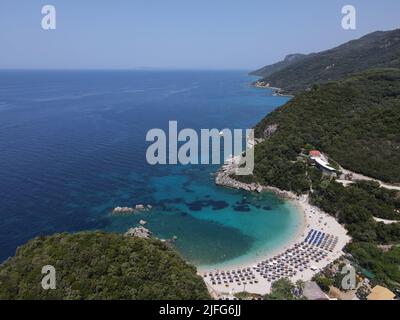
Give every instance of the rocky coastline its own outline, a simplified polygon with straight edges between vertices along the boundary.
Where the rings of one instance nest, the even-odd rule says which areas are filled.
[[[284,94],[284,90],[281,88],[269,86],[271,85],[262,80],[258,80],[253,83],[252,84],[253,87],[257,88],[266,89],[270,89],[274,91],[273,95],[276,96],[284,97],[288,97],[290,98],[295,96],[293,95],[285,93]]]
[[[226,164],[216,173],[215,180],[216,185],[230,188],[240,190],[244,190],[250,192],[256,192],[260,193],[264,191],[269,191],[275,193],[279,197],[286,199],[294,200],[298,200],[300,198],[292,192],[287,191],[274,187],[262,185],[258,183],[252,183],[250,184],[239,181],[231,177],[235,174],[237,167],[236,161],[232,163]]]

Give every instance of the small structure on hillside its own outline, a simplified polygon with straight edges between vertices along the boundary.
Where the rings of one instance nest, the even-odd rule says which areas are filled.
[[[310,157],[316,157],[321,158],[321,152],[317,150],[311,150],[309,153]]]
[[[310,281],[309,282],[305,282],[303,292],[303,296],[309,300],[329,300],[329,298],[321,289],[316,282]]]
[[[319,150],[313,150],[309,152],[309,154],[310,158],[317,167],[321,169],[324,174],[332,176],[337,176],[337,170],[330,165]]]
[[[367,296],[367,300],[393,300],[396,296],[393,292],[386,288],[378,285],[379,286],[376,286],[372,289],[370,294]]]
[[[331,299],[340,300],[359,300],[359,299],[356,295],[356,290],[342,291],[340,289],[333,286],[331,286],[328,294]]]

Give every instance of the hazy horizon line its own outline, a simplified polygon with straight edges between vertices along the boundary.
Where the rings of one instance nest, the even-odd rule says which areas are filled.
[[[179,67],[173,68],[157,67],[151,68],[153,67],[139,68],[141,67],[137,68],[0,68],[0,72],[3,71],[235,71],[250,72],[256,69],[232,68],[185,68]]]

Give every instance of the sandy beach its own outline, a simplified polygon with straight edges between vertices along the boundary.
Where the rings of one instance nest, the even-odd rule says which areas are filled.
[[[224,166],[217,175],[216,184],[224,186],[234,188],[260,192],[267,191],[273,192],[291,202],[303,217],[303,224],[292,238],[282,247],[259,257],[258,261],[246,261],[241,264],[219,269],[199,269],[199,273],[205,281],[214,297],[231,296],[242,291],[263,295],[269,293],[273,282],[281,278],[289,278],[293,283],[299,280],[306,281],[312,280],[313,276],[344,254],[343,249],[351,239],[347,234],[346,229],[334,218],[317,207],[310,204],[308,194],[298,197],[293,193],[266,186],[244,184],[231,179],[229,176],[234,168],[234,163]]]

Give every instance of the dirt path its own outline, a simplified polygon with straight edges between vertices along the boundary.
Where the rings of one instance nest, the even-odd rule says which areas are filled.
[[[380,186],[387,189],[400,191],[400,186],[383,182],[377,179],[376,179],[359,174],[343,168],[341,168],[343,175],[351,174],[353,177],[353,181],[343,180],[336,180],[339,182],[345,185],[347,185],[353,183],[358,180],[370,181],[374,181],[379,183]]]

